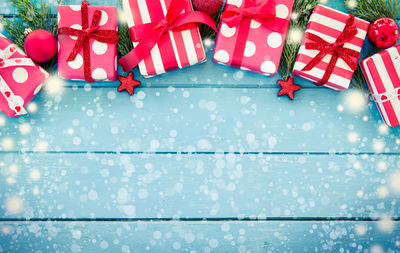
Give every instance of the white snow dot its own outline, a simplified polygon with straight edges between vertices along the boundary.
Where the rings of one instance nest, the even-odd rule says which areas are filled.
[[[138,195],[140,199],[144,199],[148,197],[148,191],[145,189],[139,189],[138,194]]]
[[[22,212],[23,210],[24,205],[22,199],[21,199],[18,197],[14,196],[9,198],[6,200],[6,211],[10,214],[17,214]]]
[[[212,248],[216,248],[217,247],[219,243],[218,244],[218,240],[213,238],[214,239],[210,239],[209,242],[209,246]]]

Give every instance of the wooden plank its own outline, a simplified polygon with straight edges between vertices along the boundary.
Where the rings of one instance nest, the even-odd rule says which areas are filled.
[[[3,231],[0,237],[0,252],[93,252],[179,252],[252,252],[257,253],[278,252],[398,252],[400,248],[400,227],[399,222],[390,222],[390,225],[379,222],[320,222],[316,221],[306,222],[230,222],[226,221],[216,222],[177,222],[172,222],[32,222],[15,223],[1,222],[0,227]],[[382,232],[382,228],[389,228],[393,232]]]
[[[400,155],[346,155],[340,156],[318,155],[238,155],[230,154],[196,155],[85,154],[1,154],[0,209],[0,217],[15,218],[46,218],[50,217],[73,218],[113,218],[117,217],[130,218],[213,217],[254,218],[279,217],[362,217],[399,216],[400,205],[398,192],[400,160]]]
[[[2,128],[0,135],[0,146],[3,151],[83,151],[174,152],[320,152],[333,154],[343,152],[381,152],[390,153],[399,152],[399,144],[400,128],[388,128],[384,126],[376,108],[372,103],[365,107],[364,111],[352,114],[344,102],[345,93],[338,94],[334,91],[318,89],[305,89],[299,92],[295,101],[277,97],[277,89],[264,89],[206,88],[202,89],[160,88],[155,89],[145,88],[137,89],[135,96],[129,97],[127,93],[119,93],[113,88],[64,88],[62,95],[38,94],[29,110],[37,109],[35,113],[17,119],[0,116]]]

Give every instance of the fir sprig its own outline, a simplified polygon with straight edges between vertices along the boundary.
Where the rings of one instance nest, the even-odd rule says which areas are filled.
[[[400,0],[349,0],[345,1],[346,7],[350,13],[362,19],[372,22],[378,18],[383,17],[387,17],[395,19],[399,16],[400,12]]]
[[[119,1],[122,12],[121,10],[119,14],[119,16],[123,18],[119,25],[119,34],[118,49],[118,53],[120,56],[124,56],[130,52],[133,48],[133,44],[129,33],[129,29],[128,25],[124,19],[126,18],[126,14],[124,12],[122,1],[123,0]]]
[[[370,22],[382,17],[386,17],[390,18],[395,19],[400,15],[400,0],[346,0],[345,4],[347,11],[355,16]],[[359,66],[358,69],[354,72],[351,85],[356,88],[360,89],[364,91],[368,94],[371,93],[367,87],[365,78]],[[378,48],[371,44],[367,44],[366,52],[363,58],[366,58],[372,55],[381,51],[382,50]]]
[[[1,22],[9,35],[11,40],[22,49],[24,48],[24,44],[26,36],[24,32],[26,28],[30,28],[32,30],[36,30],[41,29],[46,30],[50,32],[56,36],[57,28],[57,19],[51,14],[50,9],[46,3],[42,0],[38,2],[33,1],[29,0],[10,0],[12,6],[16,9],[17,13],[17,18],[7,18],[1,17]],[[56,61],[56,56],[49,62],[42,65],[46,69],[50,69],[54,65]],[[57,0],[58,4],[61,4],[63,0]]]
[[[286,80],[290,74],[292,72],[297,55],[305,28],[312,10],[318,4],[318,0],[295,0],[290,24],[289,26],[288,33],[283,50],[279,68],[279,71],[282,77]]]

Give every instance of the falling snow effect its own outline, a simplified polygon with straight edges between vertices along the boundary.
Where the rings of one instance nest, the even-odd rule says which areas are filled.
[[[74,252],[218,252],[219,248],[231,252],[294,252],[300,249],[310,252],[398,252],[400,248],[398,217],[400,213],[400,188],[399,129],[389,128],[383,123],[375,106],[359,91],[351,90],[339,94],[322,88],[309,88],[292,102],[277,98],[275,82],[241,70],[232,70],[207,63],[198,67],[167,74],[156,79],[143,80],[143,85],[132,98],[119,93],[112,85],[92,85],[75,82],[66,82],[54,77],[49,82],[46,89],[26,108],[31,115],[12,120],[0,115],[0,148],[2,152],[0,162],[0,211],[3,218],[153,218],[172,218],[172,221],[133,222],[0,222],[0,252]],[[278,218],[342,217],[348,221],[255,221]],[[236,221],[179,221],[180,218],[227,218]],[[289,31],[289,38],[295,43],[301,42],[302,31]],[[214,42],[207,39],[204,43],[210,59]],[[356,219],[377,216],[374,221]],[[141,243],[132,246],[132,238]]]

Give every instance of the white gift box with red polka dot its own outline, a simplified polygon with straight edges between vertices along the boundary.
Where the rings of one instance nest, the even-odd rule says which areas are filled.
[[[314,9],[306,29],[305,33],[311,33],[320,37],[329,43],[333,43],[342,32],[350,15],[322,5],[317,5]],[[308,71],[301,71],[319,52],[318,50],[310,50],[306,49],[305,44],[310,41],[306,38],[302,41],[292,74],[319,84],[324,75],[332,56],[331,54],[327,54],[314,68]],[[339,58],[327,83],[323,86],[339,91],[347,89],[349,87],[354,71],[340,58]],[[358,18],[356,18],[354,24],[357,28],[358,32],[355,37],[343,45],[344,48],[348,48],[360,52],[365,39],[369,24],[368,22]]]
[[[214,52],[214,61],[217,63],[248,71],[254,72],[268,76],[272,76],[277,73],[289,23],[285,24],[280,31],[274,31],[258,22],[252,19],[251,21],[240,67],[233,63],[233,56],[235,51],[236,43],[242,34],[239,34],[239,26],[243,25],[242,23],[237,27],[229,27],[226,23],[221,22]],[[290,20],[291,13],[293,4],[293,0],[275,0],[275,8],[276,16],[283,19]],[[239,7],[243,7],[246,0],[227,0],[227,6],[232,5]],[[256,0],[256,5],[257,4],[266,0]]]
[[[388,126],[395,127],[400,125],[400,45],[397,45],[367,58],[360,63],[373,97],[384,121]]]
[[[92,78],[96,81],[115,81],[117,77],[117,44],[108,44],[97,41],[93,38],[89,38],[90,51],[91,69]],[[59,47],[58,45],[58,68],[59,76],[64,79],[77,80],[84,80],[84,67],[83,50],[82,48],[74,60],[67,62],[67,59],[77,40],[77,36],[62,35],[64,36],[58,36]],[[60,5],[58,8],[58,27],[69,27],[77,29],[82,29],[81,16],[81,5]],[[95,11],[100,10],[102,14],[99,27],[99,30],[118,30],[118,19],[116,6],[95,6],[89,5],[88,10],[89,24],[90,24]]]
[[[26,56],[24,52],[15,45],[7,38],[1,34],[0,35],[0,108],[3,113],[10,117],[15,117],[27,113],[25,108],[29,102],[33,99],[43,86],[45,79],[49,76],[48,73]]]
[[[162,36],[158,42],[153,48],[148,56],[138,64],[140,72],[145,78],[147,78],[168,72],[173,70],[182,68],[201,63],[206,61],[206,57],[199,30],[196,25],[191,28],[179,31],[170,31]],[[123,7],[127,14],[127,20],[129,28],[139,25],[162,21],[165,16],[172,0],[123,0]],[[187,3],[186,11],[193,10],[190,0],[181,0]],[[134,41],[133,44],[135,48],[138,43]]]

